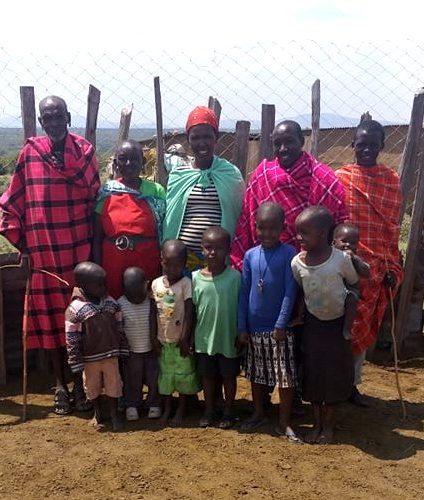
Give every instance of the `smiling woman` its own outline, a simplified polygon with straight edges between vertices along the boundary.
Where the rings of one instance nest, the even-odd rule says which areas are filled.
[[[192,165],[177,167],[171,171],[168,182],[167,199],[167,207],[164,234],[165,239],[181,239],[186,245],[188,249],[187,270],[193,271],[202,267],[204,259],[201,250],[201,241],[204,230],[212,226],[223,226],[232,236],[241,208],[244,190],[244,182],[240,172],[233,164],[213,154],[218,134],[218,121],[214,113],[211,109],[201,106],[194,109],[188,117],[186,128],[189,144],[195,157]]]

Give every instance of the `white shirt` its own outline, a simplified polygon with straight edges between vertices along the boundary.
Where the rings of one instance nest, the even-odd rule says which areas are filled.
[[[141,304],[130,303],[125,296],[122,296],[118,299],[118,303],[121,307],[124,325],[124,329],[129,345],[131,352],[138,353],[143,353],[151,351],[152,349],[150,334],[150,299],[148,296]]]
[[[291,264],[294,277],[299,284],[303,289],[305,297],[305,301],[308,311],[322,321],[329,321],[343,316],[345,311],[345,301],[347,292],[344,281],[352,285],[356,283],[359,278],[349,255],[333,247],[330,257],[324,263],[314,266],[308,266],[301,259],[305,252],[300,253],[294,257]]]

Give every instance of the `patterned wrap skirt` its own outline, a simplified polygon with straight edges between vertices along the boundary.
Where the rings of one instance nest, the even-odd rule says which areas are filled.
[[[291,388],[296,386],[296,370],[294,346],[294,336],[293,331],[288,329],[286,339],[281,342],[277,342],[273,336],[273,332],[255,332],[251,334],[245,360],[245,377],[252,382],[270,387]]]

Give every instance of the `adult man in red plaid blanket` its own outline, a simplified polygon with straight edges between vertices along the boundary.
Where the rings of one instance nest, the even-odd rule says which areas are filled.
[[[70,114],[64,99],[51,95],[40,102],[40,116],[39,121],[47,136],[28,138],[19,155],[15,172],[7,190],[0,198],[1,219],[0,224],[0,233],[22,252],[29,255],[32,273],[30,287],[27,347],[31,349],[40,348],[49,352],[56,380],[55,399],[55,411],[59,414],[70,413],[69,395],[64,375],[65,361],[65,345],[64,312],[69,303],[73,282],[73,269],[77,263],[89,260],[91,249],[93,204],[100,184],[94,147],[83,138],[69,132]],[[80,379],[76,385],[77,409],[87,409]],[[69,288],[54,277],[40,272],[40,270],[48,271],[69,282]]]
[[[370,265],[371,273],[370,278],[360,280],[361,297],[352,331],[352,343],[355,356],[355,387],[351,397],[352,402],[361,406],[368,406],[356,387],[361,381],[361,371],[367,348],[375,341],[388,303],[388,294],[387,287],[391,287],[395,295],[403,276],[400,253],[398,246],[400,230],[399,223],[402,199],[398,175],[394,170],[377,162],[378,153],[383,149],[385,136],[383,128],[379,122],[369,120],[361,123],[357,128],[352,145],[355,152],[356,164],[345,165],[336,172],[336,176],[344,186],[350,221],[359,228],[360,238],[357,254]]]

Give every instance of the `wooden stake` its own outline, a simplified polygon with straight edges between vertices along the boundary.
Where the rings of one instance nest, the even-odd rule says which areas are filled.
[[[31,273],[29,257],[25,254],[22,258],[22,266],[27,269],[28,274],[27,276],[24,303],[23,326],[22,344],[23,350],[23,397],[22,420],[24,422],[26,421],[27,411],[27,380],[28,376],[27,363],[27,341],[28,327],[29,305],[29,299],[31,280]]]
[[[208,107],[214,111],[218,121],[218,126],[219,126],[222,107],[219,101],[216,97],[210,96],[208,100]]]
[[[393,345],[394,362],[396,383],[400,402],[402,410],[402,418],[406,419],[407,415],[406,411],[406,407],[403,398],[400,382],[398,370],[398,355],[397,342],[395,334],[395,312],[393,294],[391,289],[389,286],[389,293],[391,316],[391,333]],[[386,260],[386,268],[388,267]]]
[[[318,157],[318,150],[320,127],[320,81],[318,78],[314,83],[312,87],[312,91],[311,126],[311,143],[310,152],[314,157]]]
[[[3,285],[2,272],[0,268],[0,385],[6,385],[6,367],[4,345],[4,331],[3,296]]]
[[[132,112],[133,108],[133,104],[128,108],[123,108],[121,112],[120,122],[119,127],[118,134],[117,147],[119,147],[122,142],[128,139],[130,125],[131,123]]]
[[[259,152],[258,163],[260,163],[264,159],[271,159],[273,155],[272,141],[271,137],[273,131],[275,127],[275,105],[264,104],[262,105],[261,128],[261,132]]]
[[[96,148],[96,136],[97,120],[99,108],[101,92],[97,88],[90,84],[89,89],[87,103],[87,112],[86,121],[85,138]]]
[[[34,87],[26,86],[20,86],[21,109],[22,121],[24,132],[24,138],[26,139],[37,135],[36,128],[36,119],[35,102]]]
[[[161,98],[160,79],[158,76],[154,78],[154,94],[155,98],[156,120],[156,127],[157,131],[156,138],[156,142],[157,166],[155,174],[155,180],[161,184],[162,186],[166,187],[168,179],[168,173],[165,168],[164,155],[163,126],[162,103]]]
[[[409,127],[402,157],[399,169],[399,173],[401,181],[401,187],[403,195],[403,201],[401,213],[401,221],[402,221],[410,196],[410,192],[416,178],[416,174],[418,162],[418,155],[420,139],[422,132],[424,113],[424,88],[420,88],[417,92],[414,97]]]
[[[415,278],[415,269],[417,260],[417,256],[420,249],[422,238],[424,214],[424,154],[421,154],[418,176],[418,181],[415,193],[415,198],[411,225],[409,233],[407,250],[405,259],[404,272],[404,277],[400,292],[395,327],[395,334],[401,356],[403,349],[403,343],[409,315],[413,286]]]
[[[244,179],[246,176],[246,168],[248,155],[248,151],[250,128],[251,125],[249,121],[237,121],[236,125],[234,145],[233,154],[233,162],[239,169]]]

